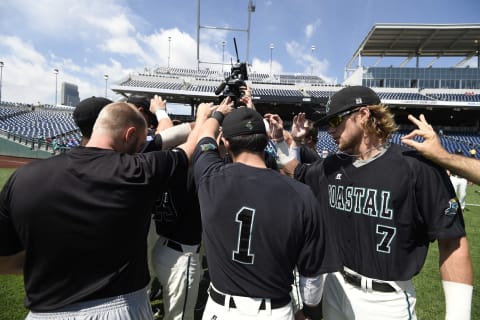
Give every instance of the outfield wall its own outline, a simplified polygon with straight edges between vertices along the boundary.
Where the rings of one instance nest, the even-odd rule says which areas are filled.
[[[21,157],[28,158],[36,158],[41,159],[50,157],[53,154],[44,150],[40,150],[36,149],[32,150],[30,146],[26,145],[13,141],[12,141],[0,136],[0,155],[7,156]]]

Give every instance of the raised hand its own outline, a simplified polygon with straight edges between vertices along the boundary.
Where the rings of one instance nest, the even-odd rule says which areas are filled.
[[[427,122],[423,114],[421,114],[418,119],[411,115],[407,116],[409,120],[419,128],[415,129],[408,134],[402,137],[401,140],[405,145],[412,147],[419,151],[421,154],[430,159],[433,159],[442,155],[448,153],[443,147],[440,140],[438,136],[431,125]],[[418,142],[413,139],[417,136],[421,137],[425,140],[422,142]]]
[[[274,114],[266,113],[263,117],[268,121],[270,129],[270,138],[274,140],[279,140],[283,139],[283,121],[279,115],[278,114]]]
[[[308,132],[309,129],[308,122],[305,116],[305,113],[298,113],[300,114],[294,116],[292,125],[291,134],[293,139],[296,140],[302,140]]]

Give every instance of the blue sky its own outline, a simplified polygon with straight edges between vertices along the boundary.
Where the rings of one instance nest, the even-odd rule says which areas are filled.
[[[81,99],[94,95],[102,97],[105,93],[105,74],[109,75],[108,85],[117,82],[132,72],[156,66],[167,66],[170,36],[170,67],[196,67],[197,0],[0,0],[0,61],[4,61],[2,88],[2,101],[54,103],[55,77],[52,69],[59,68],[58,89],[63,81],[78,84]],[[328,81],[343,82],[344,68],[361,42],[375,23],[427,23],[440,24],[480,22],[480,0],[474,0],[290,0],[255,0],[256,11],[251,16],[251,36],[250,61],[255,71],[269,73],[272,55],[272,70],[277,73],[302,73],[321,75]],[[201,25],[247,29],[247,0],[201,0]],[[235,56],[232,37],[237,37],[240,60],[246,60],[246,33],[203,29],[201,33],[200,60],[222,62],[222,41],[226,41],[225,50],[225,63]],[[117,98],[109,91],[109,98]],[[274,49],[268,48],[272,42]],[[210,68],[221,68],[217,65]]]

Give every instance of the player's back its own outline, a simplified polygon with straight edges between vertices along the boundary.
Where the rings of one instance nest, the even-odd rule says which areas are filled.
[[[324,231],[316,200],[310,188],[273,170],[253,167],[238,163],[234,163],[209,172],[198,181],[199,196],[210,277],[214,286],[220,291],[235,295],[245,296],[268,297],[280,299],[287,297],[293,280],[292,271],[297,264],[301,273],[307,276],[318,274],[322,266]]]

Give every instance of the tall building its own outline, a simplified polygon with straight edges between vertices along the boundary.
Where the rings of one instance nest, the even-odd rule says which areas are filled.
[[[78,87],[77,85],[65,82],[63,82],[61,88],[61,103],[62,105],[73,106],[75,107],[80,102]]]

